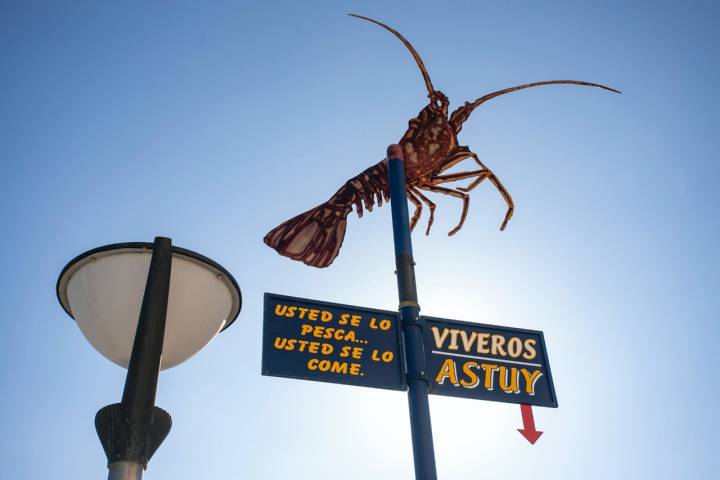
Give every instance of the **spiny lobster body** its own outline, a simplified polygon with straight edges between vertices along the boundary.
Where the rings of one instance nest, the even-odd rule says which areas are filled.
[[[410,120],[407,131],[399,142],[404,152],[406,176],[408,184],[417,186],[418,180],[432,173],[439,165],[438,158],[446,158],[448,154],[457,147],[457,139],[448,122],[447,115],[442,112],[436,112],[427,105],[416,118]]]
[[[413,230],[421,215],[423,203],[429,208],[430,213],[426,233],[429,234],[434,218],[435,205],[420,190],[453,196],[463,201],[460,222],[448,234],[453,235],[462,228],[469,209],[469,192],[486,179],[495,186],[509,207],[499,230],[504,230],[514,211],[512,198],[494,173],[481,162],[477,155],[466,146],[460,146],[456,136],[474,109],[486,101],[507,93],[536,86],[556,84],[570,84],[596,87],[618,93],[619,91],[599,84],[573,80],[554,80],[526,84],[490,93],[460,107],[448,116],[449,99],[441,92],[434,89],[422,60],[409,42],[397,31],[373,19],[352,14],[350,15],[374,23],[394,34],[410,51],[422,73],[428,92],[429,102],[416,117],[409,121],[408,129],[399,142],[404,152],[408,200],[416,207],[409,224]],[[344,238],[348,214],[355,208],[359,217],[363,215],[363,207],[369,211],[390,199],[386,163],[384,159],[349,180],[326,202],[279,225],[264,237],[264,242],[280,254],[314,267],[323,268],[331,264],[338,254]],[[468,159],[473,159],[478,169],[448,174],[442,173]],[[466,187],[451,188],[440,185],[468,179],[473,179]]]

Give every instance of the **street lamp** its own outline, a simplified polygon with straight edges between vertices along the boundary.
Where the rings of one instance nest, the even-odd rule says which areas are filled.
[[[217,263],[197,253],[174,246],[169,238],[156,237],[154,243],[137,242],[108,245],[85,252],[68,263],[60,274],[57,284],[57,296],[64,310],[74,319],[91,345],[107,358],[128,370],[121,403],[103,407],[96,415],[95,425],[108,460],[109,480],[140,480],[148,461],[167,435],[171,427],[171,415],[154,405],[159,371],[182,363],[203,348],[215,335],[229,326],[239,314],[242,304],[240,289],[231,274]]]

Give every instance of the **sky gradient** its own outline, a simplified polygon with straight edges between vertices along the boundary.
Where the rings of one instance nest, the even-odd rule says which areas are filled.
[[[175,244],[209,256],[232,272],[243,290],[244,304],[239,319],[195,358],[160,375],[157,405],[171,413],[175,425],[145,472],[148,479],[246,478],[250,479],[413,478],[406,395],[402,393],[260,376],[263,291],[389,310],[397,307],[389,207],[380,208],[360,219],[352,215],[341,254],[330,268],[319,271],[281,257],[262,243],[264,234],[281,222],[326,200],[349,178],[380,160],[427,101],[422,78],[406,49],[385,30],[347,16],[350,11],[384,21],[404,34],[422,56],[434,84],[450,98],[452,108],[495,90],[532,81],[569,78],[603,83],[623,91],[622,95],[585,87],[553,86],[527,90],[495,99],[476,110],[459,135],[499,177],[515,199],[516,211],[505,232],[499,232],[505,202],[489,184],[474,189],[465,228],[452,238],[446,235],[461,215],[457,200],[432,196],[438,205],[432,235],[424,237],[425,215],[413,237],[420,304],[423,314],[544,331],[560,408],[535,408],[536,426],[546,434],[532,447],[517,432],[522,420],[516,405],[440,397],[430,398],[439,478],[636,479],[711,478],[720,468],[716,447],[718,385],[712,373],[720,334],[719,93],[720,8],[716,2],[465,1],[189,2],[54,2],[0,1],[0,190],[4,273],[0,281],[5,316],[0,325],[0,406],[5,434],[0,437],[0,453],[5,479],[104,478],[107,466],[92,422],[97,409],[120,400],[125,372],[95,352],[57,302],[54,287],[62,267],[77,254],[104,244],[170,236]]]

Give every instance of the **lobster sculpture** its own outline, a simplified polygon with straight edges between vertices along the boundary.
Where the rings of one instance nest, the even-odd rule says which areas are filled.
[[[440,91],[434,88],[422,60],[411,44],[397,31],[378,21],[358,15],[349,15],[374,23],[394,34],[409,49],[421,72],[428,92],[429,102],[409,124],[408,129],[399,142],[404,154],[408,200],[416,207],[409,223],[413,230],[421,216],[423,203],[430,209],[426,233],[429,234],[434,218],[435,204],[420,191],[435,192],[456,197],[462,201],[462,210],[459,222],[447,235],[454,235],[463,227],[469,208],[469,192],[486,179],[494,185],[509,207],[499,230],[504,230],[513,213],[514,205],[510,195],[495,174],[466,146],[459,145],[457,137],[463,125],[475,108],[493,98],[515,91],[543,85],[566,84],[596,87],[618,93],[620,91],[599,84],[573,80],[553,80],[525,84],[497,91],[483,96],[472,102],[467,102],[448,116],[448,98]],[[387,165],[384,159],[346,182],[328,201],[277,226],[264,237],[264,242],[280,254],[314,267],[323,268],[329,266],[337,256],[343,242],[349,213],[355,208],[359,217],[363,215],[363,206],[371,212],[377,199],[378,206],[389,199],[389,190]],[[470,158],[478,165],[475,170],[444,174],[447,170]],[[472,178],[466,187],[451,188],[441,185]]]

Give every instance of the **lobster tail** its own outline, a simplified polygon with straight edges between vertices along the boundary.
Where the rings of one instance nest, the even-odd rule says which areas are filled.
[[[314,267],[323,268],[331,264],[338,254],[344,238],[348,215],[351,211],[350,207],[341,208],[333,206],[326,202],[281,224],[267,234],[264,238],[264,242],[280,254]]]
[[[337,256],[344,240],[348,216],[355,206],[358,216],[362,216],[363,206],[371,212],[376,201],[381,207],[383,199],[389,200],[389,190],[387,178],[387,167],[384,160],[349,180],[326,202],[308,211],[287,220],[269,232],[263,239],[265,243],[282,255],[320,269],[329,266]]]

